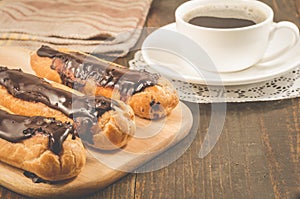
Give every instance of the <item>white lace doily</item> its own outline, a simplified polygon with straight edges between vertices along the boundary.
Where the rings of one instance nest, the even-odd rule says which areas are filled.
[[[236,86],[221,87],[211,86],[207,86],[185,82],[177,80],[171,80],[178,93],[180,99],[185,101],[197,103],[227,102],[240,102],[261,101],[265,101],[285,99],[291,98],[300,97],[300,66],[281,76],[262,82],[253,84]],[[138,51],[135,55],[134,59],[129,62],[130,68],[135,69],[144,69],[148,71],[153,72],[153,71],[147,64],[144,60],[140,51]]]

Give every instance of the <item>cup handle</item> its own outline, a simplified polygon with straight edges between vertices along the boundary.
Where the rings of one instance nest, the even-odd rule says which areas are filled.
[[[269,38],[269,44],[277,31],[281,29],[289,29],[293,34],[294,35],[292,40],[290,44],[281,50],[272,54],[262,58],[259,62],[259,64],[263,64],[270,61],[275,59],[281,56],[286,53],[289,49],[293,48],[297,43],[299,39],[299,30],[297,26],[294,23],[286,21],[281,21],[283,22],[275,23],[274,22],[274,26]]]

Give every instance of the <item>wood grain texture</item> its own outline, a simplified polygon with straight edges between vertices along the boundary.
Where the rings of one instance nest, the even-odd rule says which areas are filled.
[[[194,140],[190,146],[179,159],[165,167],[152,172],[142,173],[133,173],[128,175],[106,188],[84,198],[91,199],[102,198],[113,199],[117,198],[132,199],[143,199],[152,198],[171,199],[176,198],[181,199],[186,198],[193,199],[206,198],[210,199],[229,198],[271,199],[275,198],[300,199],[300,168],[299,164],[300,152],[300,98],[282,101],[251,103],[237,103],[227,104],[227,113],[223,131],[217,144],[208,156],[202,159],[197,156],[210,123],[211,105],[207,104],[198,105],[200,112],[195,111],[194,104],[185,103],[193,108],[194,114],[198,114],[194,121],[195,125],[192,132],[196,137],[189,137],[166,153],[161,155],[152,162],[164,163],[168,157],[175,158],[178,152],[189,139]],[[185,0],[154,0],[147,22],[148,27],[159,27],[174,21],[174,9]],[[287,20],[292,21],[300,27],[300,0],[263,0],[275,10],[275,21]],[[19,199],[27,198],[0,187],[0,198]],[[132,59],[133,53],[116,61],[126,65],[128,60]],[[152,31],[146,31],[137,45],[137,49],[141,44],[144,37]]]

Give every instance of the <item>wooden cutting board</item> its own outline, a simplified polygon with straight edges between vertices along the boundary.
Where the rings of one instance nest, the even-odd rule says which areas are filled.
[[[77,197],[95,192],[105,187],[119,179],[127,173],[144,164],[148,161],[177,143],[187,135],[192,127],[193,119],[191,112],[187,106],[180,102],[179,104],[168,117],[160,120],[152,121],[139,118],[136,118],[137,130],[135,137],[129,141],[128,145],[121,150],[110,152],[100,152],[87,149],[87,162],[81,173],[75,178],[71,180],[54,184],[34,183],[28,178],[23,175],[23,171],[0,162],[0,185],[18,193],[31,197],[48,198],[56,198]],[[31,72],[29,65],[29,56],[28,51],[21,49],[2,47],[0,50],[0,65],[7,66],[11,68],[21,68],[27,72]]]

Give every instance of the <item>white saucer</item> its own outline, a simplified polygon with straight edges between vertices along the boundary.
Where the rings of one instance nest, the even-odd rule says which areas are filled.
[[[191,65],[192,64],[180,55],[186,53],[190,49],[185,49],[184,43],[179,41],[172,41],[171,45],[175,45],[177,49],[183,49],[178,51],[178,54],[171,53],[168,51],[162,49],[163,43],[169,39],[169,35],[174,35],[176,32],[176,38],[180,38],[180,37],[176,30],[176,24],[172,23],[157,30],[150,34],[145,40],[142,46],[142,54],[144,59],[149,66],[166,77],[192,83],[212,85],[238,85],[254,83],[268,80],[285,73],[300,65],[300,42],[298,42],[294,48],[290,49],[287,53],[272,61],[262,64],[259,63],[242,71],[227,73],[220,73],[210,72],[204,69],[197,69]],[[285,30],[280,30],[272,41],[266,54],[276,51],[287,46],[291,36],[290,32]],[[197,60],[206,59],[208,57],[202,56],[203,52],[200,52]],[[203,61],[210,64],[210,60]]]

